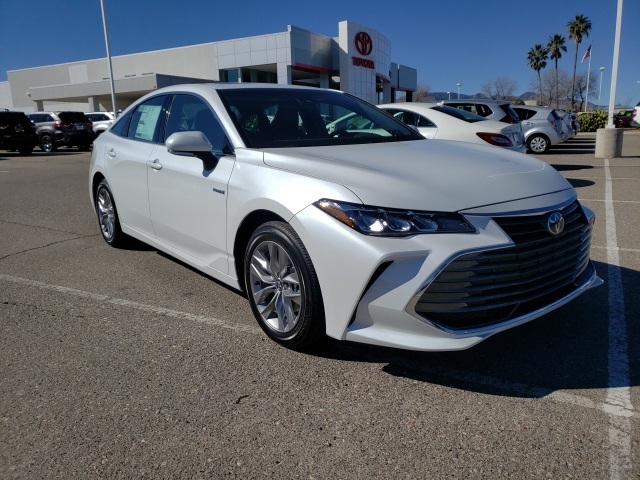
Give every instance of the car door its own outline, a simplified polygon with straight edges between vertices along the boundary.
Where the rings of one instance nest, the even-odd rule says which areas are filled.
[[[228,258],[226,246],[226,215],[227,187],[235,161],[227,136],[211,108],[203,99],[191,94],[179,94],[173,96],[169,110],[164,135],[165,139],[175,132],[199,130],[203,132],[212,145],[217,160],[213,169],[207,170],[202,160],[194,156],[177,155],[169,152],[163,143],[155,145],[147,163],[148,173],[149,199],[152,222],[157,239],[184,254],[223,273],[228,273]]]
[[[112,130],[112,134],[105,137],[106,141],[103,153],[109,182],[115,199],[121,222],[128,227],[151,237],[155,236],[150,216],[147,181],[148,171],[147,162],[154,148],[154,144],[158,141],[165,110],[165,104],[168,100],[168,95],[159,95],[142,103],[119,120]]]

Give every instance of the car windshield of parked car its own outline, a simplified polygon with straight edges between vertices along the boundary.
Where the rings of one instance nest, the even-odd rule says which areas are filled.
[[[90,122],[88,118],[84,114],[80,112],[61,112],[57,114],[62,122],[69,123],[86,122]]]
[[[464,121],[468,123],[473,123],[486,120],[486,118],[476,114],[457,108],[446,106],[436,106],[431,109],[441,112],[459,119]]]
[[[317,89],[282,89],[278,88],[250,89],[218,89],[220,96],[246,145],[251,148],[276,148],[310,146],[319,146],[389,142],[424,139],[418,133],[392,117],[373,106],[352,96],[339,92]]]

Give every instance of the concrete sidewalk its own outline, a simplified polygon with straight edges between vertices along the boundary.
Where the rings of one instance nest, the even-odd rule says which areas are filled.
[[[558,157],[574,158],[578,156],[589,159],[595,159],[596,136],[596,132],[581,132],[571,139],[553,147],[545,155],[538,155],[539,158],[550,163],[557,160]],[[622,158],[640,158],[640,129],[625,129],[623,136]]]

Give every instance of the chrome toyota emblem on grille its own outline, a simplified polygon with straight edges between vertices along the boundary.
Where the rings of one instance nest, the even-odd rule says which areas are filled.
[[[563,215],[559,212],[554,212],[550,214],[547,220],[547,226],[546,224],[547,229],[551,235],[556,236],[562,233],[564,229],[565,224],[565,220]]]

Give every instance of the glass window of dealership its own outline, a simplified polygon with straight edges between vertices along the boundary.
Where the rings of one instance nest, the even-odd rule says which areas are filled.
[[[384,35],[368,27],[347,21],[338,23],[338,37],[330,37],[291,26],[284,32],[113,57],[112,59],[118,108],[123,109],[145,94],[155,89],[174,84],[206,81],[275,83],[339,89],[375,104],[393,102],[401,91],[409,100],[417,87],[417,69],[391,62],[391,43]],[[107,58],[9,71],[7,82],[0,83],[0,107],[26,111],[57,110],[76,110],[89,111],[112,110]]]

